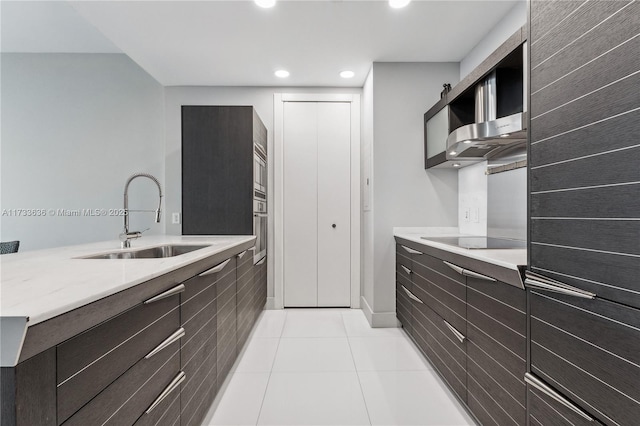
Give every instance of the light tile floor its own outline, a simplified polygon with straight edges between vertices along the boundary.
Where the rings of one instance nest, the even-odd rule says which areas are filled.
[[[361,310],[339,309],[296,309],[268,311],[262,313],[222,392],[216,399],[203,424],[214,426],[249,425],[445,425],[458,426],[475,424],[401,329],[394,328],[376,329],[370,328]]]

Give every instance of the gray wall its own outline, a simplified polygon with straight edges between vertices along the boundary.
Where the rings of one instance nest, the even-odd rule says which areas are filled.
[[[365,102],[372,103],[373,119],[373,210],[367,220],[372,220],[372,228],[365,227],[364,239],[368,245],[373,245],[372,257],[365,259],[365,301],[374,313],[372,322],[374,326],[394,325],[395,321],[395,258],[394,227],[457,226],[457,173],[453,170],[424,170],[423,125],[423,113],[437,101],[444,82],[457,83],[459,74],[459,64],[453,63],[375,63],[372,69],[372,96],[364,96]],[[369,249],[365,247],[363,251],[367,254]]]
[[[123,186],[128,176],[137,171],[153,173],[162,183],[164,178],[163,87],[124,54],[22,54],[4,53],[1,57],[2,144],[1,148],[1,207],[4,213],[1,219],[0,237],[3,241],[17,239],[21,241],[20,251],[105,240],[115,240],[122,228],[122,217],[59,217],[48,214],[44,217],[14,217],[4,211],[12,209],[101,209],[122,208]],[[137,180],[131,186],[131,208],[155,208],[157,197],[153,183]],[[150,233],[163,233],[163,224],[154,224],[151,213],[132,213],[132,229],[139,230],[151,227]]]
[[[265,125],[268,133],[268,153],[274,153],[273,133],[274,109],[274,93],[355,93],[359,94],[363,91],[359,88],[298,88],[276,87],[169,87],[165,88],[166,178],[167,186],[167,195],[166,199],[167,213],[165,220],[167,234],[181,235],[181,225],[171,224],[171,212],[181,212],[181,105],[251,105],[255,107],[257,112]],[[270,236],[274,236],[273,191],[274,186],[273,173],[269,173],[268,180],[268,203],[269,215],[268,232]],[[274,294],[274,281],[273,277],[274,265],[273,254],[268,259],[268,297],[272,298]],[[268,252],[274,254],[274,239],[270,238],[268,244]],[[273,171],[273,155],[269,155],[269,168]]]
[[[460,61],[460,81],[475,68],[510,36],[520,28],[526,24],[527,14],[526,7],[528,3],[524,0],[520,0],[489,33],[488,32],[465,57]]]

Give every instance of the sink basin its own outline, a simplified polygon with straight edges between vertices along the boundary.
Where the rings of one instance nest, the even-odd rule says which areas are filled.
[[[211,246],[209,245],[163,245],[161,246],[153,247],[130,251],[120,251],[104,253],[97,255],[82,257],[84,259],[147,259],[164,258],[177,256]]]

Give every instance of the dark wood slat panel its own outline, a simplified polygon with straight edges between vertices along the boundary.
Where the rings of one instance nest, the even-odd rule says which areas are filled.
[[[215,301],[209,307],[193,318],[193,320],[183,326],[185,330],[185,335],[182,339],[182,368],[189,361],[202,345],[208,340],[212,340],[214,347],[217,343],[216,333],[217,317],[215,310]]]
[[[15,368],[15,408],[15,419],[17,425],[34,425],[43,426],[56,425],[56,352],[54,347],[18,364]],[[3,417],[1,423],[10,425],[9,419]]]
[[[523,315],[526,313],[526,292],[522,290],[498,281],[496,282],[487,281],[472,277],[467,277],[467,285],[469,289],[467,292],[467,299],[471,293],[471,290],[475,290],[475,293],[479,292],[513,308],[518,311]]]
[[[185,283],[186,290],[185,293],[190,290],[199,292],[196,296],[186,301],[181,304],[181,322],[183,326],[188,325],[192,322],[202,322],[197,318],[203,315],[211,314],[215,315],[217,305],[216,301],[217,295],[217,287],[215,282],[201,286],[191,282],[191,280]],[[233,280],[232,275],[225,280]]]
[[[440,278],[434,278],[434,282],[439,283],[439,280],[443,280],[447,283],[450,281],[454,284],[458,283],[460,285],[452,286],[450,292],[463,299],[464,299],[465,289],[465,277],[459,274],[445,264],[441,259],[425,254],[418,255],[413,255],[413,268],[417,271],[423,271],[422,275],[425,277],[430,277],[434,272],[423,272],[426,270],[434,271],[446,277]],[[447,276],[450,280],[445,279]]]
[[[556,56],[575,55],[571,57],[576,66],[581,65],[614,45],[615,35],[610,33],[615,31],[616,26],[622,25],[623,19],[613,17],[606,23],[594,29],[599,24],[604,20],[610,17],[630,1],[591,1],[578,10],[560,25],[554,28],[543,38],[538,41],[532,46],[531,67],[535,68],[544,60],[560,51]],[[587,38],[592,42],[588,44],[577,39],[592,29],[593,31],[582,38]],[[597,43],[592,43],[605,34],[607,39]],[[547,74],[551,74],[553,67],[543,69]],[[548,18],[547,16],[536,16],[536,21]],[[562,58],[563,63],[568,63],[569,59]],[[604,28],[610,32],[602,32]],[[624,11],[617,15],[625,14]]]
[[[492,358],[485,353],[469,339],[466,346],[468,359],[467,364],[467,370],[472,370],[471,364],[475,364],[474,369],[482,369],[487,373],[482,373],[494,379],[498,384],[504,388],[504,391],[510,395],[512,399],[511,403],[519,402],[524,408],[526,405],[526,388],[525,384],[522,380],[526,371],[526,365],[523,363],[519,363],[519,368],[516,370],[507,371],[507,366],[501,363],[501,358]],[[509,404],[509,399],[505,399],[505,404]]]
[[[640,283],[637,279],[640,274],[640,262],[634,257],[576,250],[547,246],[534,245],[530,246],[532,262],[531,266],[534,271],[582,289],[594,292],[599,297],[640,308]],[[619,288],[632,290],[636,293],[619,289]],[[562,275],[555,274],[547,271],[554,271]],[[601,285],[597,283],[604,283],[610,286]]]
[[[530,170],[531,186],[531,191],[535,192],[571,188],[578,188],[592,186],[636,182],[640,181],[640,168],[636,167],[640,162],[640,147],[603,154],[595,157],[591,157],[536,169]]]
[[[569,0],[565,1],[535,1],[531,2],[531,22],[530,20],[532,41],[538,40],[559,24],[586,1],[584,0],[576,0],[574,1]]]
[[[467,293],[467,303],[475,308],[519,333],[525,337],[527,333],[527,318],[525,312],[516,310],[492,298],[493,294],[488,292],[487,293],[481,293],[471,287]],[[520,292],[521,299],[525,300],[526,292],[513,288],[516,291]]]
[[[191,402],[191,408],[182,412],[180,419],[180,424],[184,426],[186,425],[193,426],[200,426],[209,410],[214,399],[217,394],[215,383],[209,383],[209,382],[200,389]]]
[[[536,422],[534,425],[549,426],[564,426],[568,425],[581,426],[597,426],[602,424],[596,420],[590,422],[541,392],[529,387],[529,417]]]
[[[535,116],[591,92],[625,77],[640,69],[640,59],[637,53],[640,49],[640,38],[635,38],[579,69],[573,68],[570,75],[557,77],[562,79],[538,92],[534,88],[531,97],[531,115]],[[565,58],[555,57],[548,62],[556,61],[565,64]]]
[[[411,255],[402,248],[400,244],[396,244],[396,262],[397,264],[401,264],[405,266],[409,269],[411,270],[412,268],[412,262]]]
[[[521,358],[526,360],[526,350],[525,337],[513,330],[493,319],[469,305],[467,313],[467,320],[468,324],[473,324],[489,336],[508,348]]]
[[[170,425],[179,420],[180,412],[180,394],[179,389],[177,389],[166,398],[149,414],[142,414],[138,420],[134,424],[134,426],[147,426]]]
[[[396,287],[396,313],[397,318],[410,336],[412,334],[411,313],[411,302],[407,295],[405,294],[403,289],[397,284]]]
[[[480,421],[484,425],[497,425],[502,426],[517,425],[515,426],[524,425],[524,423],[519,424],[517,421],[509,417],[506,413],[476,381],[473,377],[468,376],[467,385],[468,401],[468,405],[472,412]]]
[[[591,155],[636,145],[637,141],[635,134],[640,117],[640,110],[610,119],[536,144],[532,144],[529,163],[531,167],[535,167],[551,163],[573,159],[577,157]]]
[[[446,326],[443,319],[436,312],[425,306],[414,303],[412,311],[415,325],[420,325],[426,330],[435,338],[437,345],[434,349],[442,359],[450,359],[457,364],[452,368],[458,377],[463,377],[467,362],[465,349],[466,345],[464,342],[460,342]],[[457,329],[461,334],[466,335],[466,328],[461,329]]]
[[[467,329],[467,335],[468,341],[473,343],[467,344],[467,350],[470,357],[476,353],[476,347],[478,347],[492,358],[497,361],[507,370],[513,373],[518,379],[523,380],[526,369],[526,358],[519,358],[512,348],[506,348],[502,346],[497,342],[493,340],[485,333],[469,322]]]
[[[458,368],[448,355],[442,356],[443,350],[439,348],[435,338],[427,332],[423,325],[419,323],[414,319],[414,338],[418,346],[422,351],[430,362],[439,373],[444,380],[454,392],[462,401],[466,401],[466,371]]]
[[[552,244],[612,252],[640,255],[640,221],[587,220],[565,220],[546,219],[542,220],[531,220],[530,225],[532,242]],[[640,258],[635,260],[640,262]]]
[[[181,408],[180,425],[190,425],[199,426],[208,410],[208,407],[204,408],[203,407],[207,398],[214,398],[217,392],[219,386],[216,376],[216,364],[211,361],[204,364],[197,375],[190,380],[187,377],[187,382],[183,383],[181,394]],[[189,397],[186,398],[185,389],[190,386]]]
[[[446,320],[457,329],[464,333],[466,329],[466,324],[465,320],[466,314],[466,304],[442,291],[432,284],[427,281],[420,278],[414,274],[414,283],[413,294],[421,300],[424,304],[432,309],[441,317]]]
[[[636,218],[640,209],[640,187],[640,183],[638,184],[588,189],[576,191],[559,192],[536,194],[530,196],[530,207],[531,217],[557,217],[570,218],[574,217],[591,218]]]
[[[1,405],[0,418],[4,424],[12,426],[16,424],[16,409],[15,394],[16,388],[15,371],[15,367],[0,367],[0,403]],[[48,424],[55,424],[55,404],[53,404],[53,421]],[[41,423],[46,424],[46,421]],[[53,361],[55,365],[55,359]]]
[[[396,276],[396,280],[399,284],[404,286],[407,290],[412,291],[413,287],[413,282],[412,284],[411,278],[407,278],[406,274],[401,274],[397,273]]]
[[[165,309],[173,307],[171,311],[140,334],[107,354],[71,379],[58,386],[57,391],[58,422],[61,423],[97,395],[108,385],[121,375],[179,328],[180,314],[178,306],[178,295],[166,299],[168,305]],[[137,330],[136,324],[129,324],[118,321],[117,323],[108,322],[104,326],[110,329],[107,333],[97,332],[87,332],[87,336],[78,336],[79,342],[70,341],[69,345],[64,344],[58,347],[58,369],[63,365],[74,362],[79,357],[71,356],[64,358],[60,354],[81,354],[82,349],[98,347],[102,349],[102,354],[120,344],[123,341],[111,339],[114,333],[118,334],[123,328]],[[81,368],[96,359],[74,366]],[[105,335],[105,340],[93,340]],[[153,304],[144,306],[150,308]]]
[[[636,89],[640,83],[640,73],[632,76],[575,101],[542,116],[532,116],[531,123],[531,142],[535,142],[606,118],[637,108],[640,100],[640,95]]]
[[[217,358],[216,343],[214,339],[209,339],[204,345],[194,356],[190,362],[183,367],[186,377],[186,379],[182,386],[181,398],[184,402],[182,407],[188,407],[193,410],[193,404],[189,405],[189,401],[198,398],[194,396],[202,386],[207,386],[212,383],[215,383],[217,375]]]
[[[640,366],[640,310],[604,300],[597,299],[591,300],[538,291],[531,291],[531,316],[550,324],[608,351],[635,364]],[[601,360],[606,364],[606,357]],[[595,334],[593,330],[599,331]],[[636,399],[640,400],[640,396]]]
[[[182,207],[183,219],[182,232],[186,235],[202,234],[223,235],[249,235],[253,233],[253,108],[246,106],[182,106]],[[228,179],[232,174],[234,179]]]
[[[588,344],[544,323],[536,318],[532,318],[531,333],[532,342],[545,348],[552,349],[554,354],[587,371],[601,381],[609,384],[627,395],[640,394],[638,387],[640,380],[640,366],[632,364],[609,354],[605,351]]]
[[[491,414],[495,417],[499,415],[505,415],[509,417],[519,425],[524,425],[526,422],[526,411],[521,401],[514,399],[510,393],[505,390],[484,371],[481,368],[477,363],[470,359],[467,365],[467,372],[468,376],[467,383],[473,382],[484,390],[489,395],[490,395],[500,408],[498,408],[499,414],[492,411]],[[522,386],[523,390],[526,387]]]
[[[110,425],[117,426],[127,424],[133,424],[160,394],[176,375],[179,371],[180,363],[180,356],[177,343],[175,343],[148,360],[142,360],[134,366],[65,422],[64,426]]]

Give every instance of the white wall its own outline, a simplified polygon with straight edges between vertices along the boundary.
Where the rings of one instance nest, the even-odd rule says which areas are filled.
[[[274,143],[273,139],[274,105],[274,93],[362,93],[361,88],[296,88],[273,87],[165,87],[165,94],[166,172],[167,192],[166,202],[167,212],[165,220],[167,234],[181,235],[181,225],[171,225],[171,212],[181,212],[181,105],[251,105],[255,107],[258,114],[267,128],[268,140],[268,166],[270,170],[268,178],[268,235],[274,236],[273,167],[273,161]],[[274,260],[272,254],[268,258],[268,298],[274,298]],[[268,240],[268,253],[275,253],[273,237]]]
[[[487,161],[483,161],[463,168],[458,171],[458,195],[459,199],[458,220],[460,232],[464,234],[478,235],[487,236],[487,226],[488,180],[485,172],[487,165]]]
[[[527,12],[526,7],[528,3],[524,0],[520,0],[488,34],[481,40],[474,47],[460,62],[460,71],[459,75],[460,81],[466,76],[508,38],[524,25],[526,24],[527,16]]]
[[[424,170],[423,115],[438,99],[443,82],[456,83],[459,72],[458,63],[374,63],[372,79],[373,93],[373,195],[372,230],[365,228],[365,244],[373,244],[373,260],[365,264],[365,298],[366,303],[373,311],[372,326],[387,326],[395,324],[395,245],[392,227],[457,226],[457,172],[452,170]]]
[[[373,277],[374,247],[373,219],[374,215],[373,208],[373,184],[374,178],[372,169],[373,155],[374,121],[373,123],[374,107],[373,86],[374,72],[372,67],[363,85],[362,106],[361,157],[361,169],[362,173],[361,182],[363,190],[362,196],[363,204],[363,209],[361,221],[362,235],[362,263],[361,267],[362,295],[367,303],[373,305],[375,295],[373,285],[374,281]],[[365,307],[365,312],[370,312],[370,305],[368,310]],[[370,180],[367,186],[367,179]]]
[[[2,137],[1,154],[1,208],[8,211],[1,218],[0,237],[3,241],[17,239],[21,241],[20,251],[105,240],[116,240],[122,228],[123,217],[55,217],[49,214],[45,217],[17,217],[8,215],[9,209],[105,209],[122,208],[123,188],[128,176],[138,171],[151,173],[164,182],[163,87],[124,54],[13,54],[3,53],[1,66]],[[135,209],[155,209],[157,205],[157,191],[154,184],[138,178],[131,186],[130,208]],[[149,233],[163,233],[163,225],[153,223],[153,213],[132,213],[130,229],[141,230],[151,226]]]

